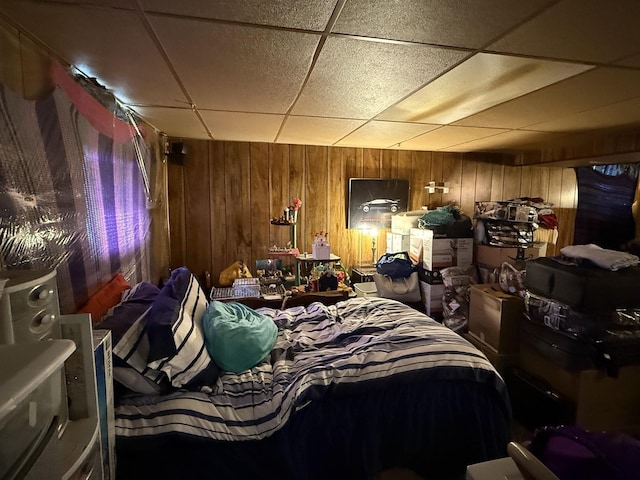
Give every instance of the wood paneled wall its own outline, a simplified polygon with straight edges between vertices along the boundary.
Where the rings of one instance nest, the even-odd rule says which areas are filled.
[[[332,252],[341,256],[343,265],[348,269],[371,262],[372,239],[359,231],[346,229],[346,218],[349,178],[406,178],[410,180],[410,210],[426,206],[432,209],[450,203],[458,204],[464,213],[473,216],[474,201],[501,200],[525,196],[541,197],[562,209],[574,210],[577,200],[576,177],[573,169],[526,166],[510,166],[491,162],[494,157],[451,153],[255,143],[184,140],[186,157],[183,165],[168,163],[169,212],[171,247],[170,268],[185,265],[196,274],[209,271],[215,284],[221,270],[237,260],[243,260],[255,272],[255,259],[267,258],[269,245],[285,245],[290,237],[290,228],[270,224],[270,218],[280,216],[293,197],[299,197],[303,202],[298,218],[297,243],[301,252],[310,251],[314,232],[328,231]],[[429,181],[449,182],[450,192],[429,194],[423,188]],[[379,231],[377,256],[386,249],[386,231]]]

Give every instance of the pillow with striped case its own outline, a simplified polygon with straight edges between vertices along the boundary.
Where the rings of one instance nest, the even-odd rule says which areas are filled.
[[[160,292],[159,288],[152,284],[142,281],[123,293],[120,303],[109,309],[94,329],[107,329],[111,331],[114,368],[114,379],[134,392],[143,394],[154,393],[165,393],[169,388],[169,383],[164,373],[152,369],[147,366],[149,343],[146,337],[145,328],[147,317],[153,302]]]
[[[149,344],[147,366],[153,370],[163,372],[167,376],[174,387],[190,388],[213,383],[219,374],[219,368],[211,359],[206,349],[202,327],[202,317],[208,305],[207,299],[196,278],[185,266],[172,271],[170,277],[154,301],[148,314],[146,324],[146,334]]]

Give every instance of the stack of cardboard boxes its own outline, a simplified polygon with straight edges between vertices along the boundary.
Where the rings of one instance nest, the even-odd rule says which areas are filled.
[[[524,248],[495,246],[478,244],[474,245],[474,264],[477,264],[480,284],[472,286],[470,298],[469,321],[469,332],[464,336],[486,355],[497,368],[502,371],[516,362],[519,345],[520,325],[524,312],[524,301],[520,296],[505,293],[498,283],[500,269],[505,262],[523,270],[527,260],[546,255],[546,243],[535,243]]]
[[[410,232],[409,256],[418,267],[421,288],[426,314],[441,320],[443,308],[442,301],[444,290],[443,280],[440,271],[444,268],[454,266],[468,268],[473,263],[473,241],[471,229],[468,233],[449,232],[445,229],[436,230],[412,228]]]
[[[498,370],[502,371],[515,363],[519,347],[519,335],[520,325],[524,311],[524,302],[521,297],[505,293],[498,284],[478,284],[471,286],[469,314],[469,331],[465,336],[469,341],[482,351]]]
[[[417,228],[419,218],[426,212],[423,210],[415,210],[391,216],[391,231],[387,233],[387,244],[386,253],[393,253],[405,251],[409,252],[410,247],[410,232],[412,228]]]

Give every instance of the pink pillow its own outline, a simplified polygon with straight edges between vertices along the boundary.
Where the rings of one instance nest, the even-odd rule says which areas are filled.
[[[77,313],[91,313],[92,321],[94,325],[100,321],[103,316],[107,313],[110,308],[120,303],[122,292],[131,288],[129,284],[125,279],[121,273],[117,273],[111,280],[96,292]]]

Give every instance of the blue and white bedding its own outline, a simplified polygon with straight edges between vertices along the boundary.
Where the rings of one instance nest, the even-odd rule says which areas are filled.
[[[356,298],[330,306],[314,303],[307,307],[296,307],[285,310],[262,308],[259,312],[272,318],[278,327],[278,334],[271,354],[255,367],[238,374],[223,372],[213,384],[200,387],[197,391],[178,390],[168,394],[138,396],[122,399],[116,408],[116,436],[131,439],[179,433],[188,437],[226,441],[260,440],[270,436],[282,428],[296,414],[315,402],[366,393],[397,386],[434,382],[482,384],[493,393],[504,411],[509,411],[509,401],[502,379],[483,354],[457,334],[421,313],[396,301],[379,298]]]

